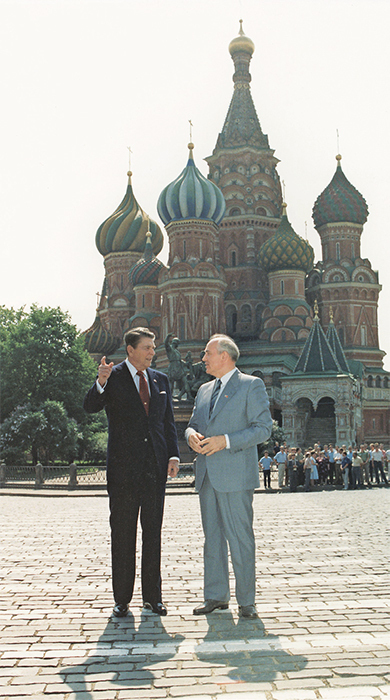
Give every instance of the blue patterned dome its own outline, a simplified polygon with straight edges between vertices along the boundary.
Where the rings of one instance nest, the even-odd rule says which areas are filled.
[[[225,200],[221,191],[213,182],[202,175],[195,165],[193,158],[193,143],[188,145],[190,151],[187,165],[177,179],[165,187],[160,195],[157,207],[159,215],[166,226],[173,221],[189,219],[210,220],[217,224],[222,220],[226,207]]]
[[[152,235],[149,230],[146,235],[146,241],[145,250],[143,256],[131,269],[129,273],[129,277],[130,281],[134,287],[138,285],[157,285],[160,271],[164,266],[164,264],[154,256],[152,245]]]

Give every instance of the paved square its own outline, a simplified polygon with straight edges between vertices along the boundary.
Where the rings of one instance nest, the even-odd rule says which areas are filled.
[[[138,578],[130,616],[119,620],[110,618],[112,604],[109,555],[108,504],[106,495],[0,495],[2,540],[1,595],[0,697],[12,699],[31,697],[86,700],[161,698],[211,700],[225,695],[231,700],[390,700],[390,620],[389,531],[390,489],[366,491],[256,494],[254,499],[257,552],[257,606],[261,618],[257,621],[239,620],[233,589],[230,609],[200,619],[192,616],[192,608],[202,600],[202,537],[198,499],[194,493],[167,493],[163,542],[163,596],[169,612],[166,619],[142,612]]]

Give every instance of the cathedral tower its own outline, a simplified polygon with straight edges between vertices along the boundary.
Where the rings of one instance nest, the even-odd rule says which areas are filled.
[[[316,200],[313,210],[313,221],[321,239],[323,259],[309,275],[308,290],[310,302],[318,298],[322,323],[326,328],[330,324],[332,309],[334,323],[348,359],[360,360],[365,366],[381,368],[384,354],[379,348],[377,308],[380,289],[377,272],[373,271],[369,260],[361,258],[361,236],[368,214],[368,207],[363,197],[345,176],[341,166],[341,156],[338,154],[336,171],[330,183]]]
[[[244,34],[241,20],[239,36],[232,40],[229,47],[235,70],[233,77],[234,91],[225,121],[212,155],[205,159],[209,165],[209,178],[219,186],[226,201],[226,214],[219,230],[219,250],[220,262],[225,268],[228,291],[225,296],[227,332],[237,338],[254,338],[259,331],[261,315],[268,297],[268,283],[266,273],[258,266],[256,253],[264,242],[275,232],[280,220],[282,198],[279,178],[276,168],[278,161],[269,145],[268,138],[262,131],[251,95],[249,65],[255,47],[252,41]]]
[[[124,198],[112,215],[101,224],[96,234],[96,245],[99,251],[104,258],[105,276],[102,295],[98,311],[101,324],[108,331],[118,340],[118,346],[122,343],[123,332],[127,330],[127,320],[135,313],[135,297],[132,285],[129,279],[129,271],[138,260],[144,251],[147,233],[149,228],[152,236],[152,244],[153,252],[157,254],[161,251],[163,244],[163,235],[158,225],[142,210],[134,196],[131,180],[132,173],[129,171],[127,188]]]
[[[162,338],[172,333],[179,338],[183,345],[195,353],[202,350],[206,341],[212,333],[225,332],[225,319],[223,299],[226,286],[225,275],[217,260],[218,226],[225,212],[225,202],[222,194],[215,184],[203,176],[194,163],[193,154],[194,145],[190,142],[188,162],[181,174],[162,191],[158,203],[158,212],[165,225],[169,240],[169,253],[168,268],[160,272],[159,287],[162,298]]]

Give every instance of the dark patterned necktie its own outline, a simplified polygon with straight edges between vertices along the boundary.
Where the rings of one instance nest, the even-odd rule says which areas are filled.
[[[149,410],[149,403],[150,399],[147,381],[143,372],[137,370],[137,374],[139,377],[139,391],[140,397],[146,413],[148,416]]]
[[[221,379],[216,379],[215,384],[211,397],[209,411],[209,418],[211,415],[214,407],[220,391],[221,385]]]

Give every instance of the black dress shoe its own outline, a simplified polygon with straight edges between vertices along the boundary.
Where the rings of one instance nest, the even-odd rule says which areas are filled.
[[[127,615],[128,611],[128,605],[126,604],[116,604],[113,609],[113,612],[114,616],[119,617],[123,617]]]
[[[227,609],[229,606],[227,602],[220,601],[216,600],[208,599],[202,605],[198,606],[193,610],[193,614],[196,615],[208,614],[218,609],[223,610]]]
[[[149,610],[158,615],[162,616],[166,616],[167,614],[167,609],[164,604],[160,602],[155,604],[152,604],[148,602],[144,602],[143,605],[144,609]]]
[[[251,619],[256,619],[258,618],[258,614],[255,605],[248,605],[246,606],[239,606],[239,616],[244,618]]]

